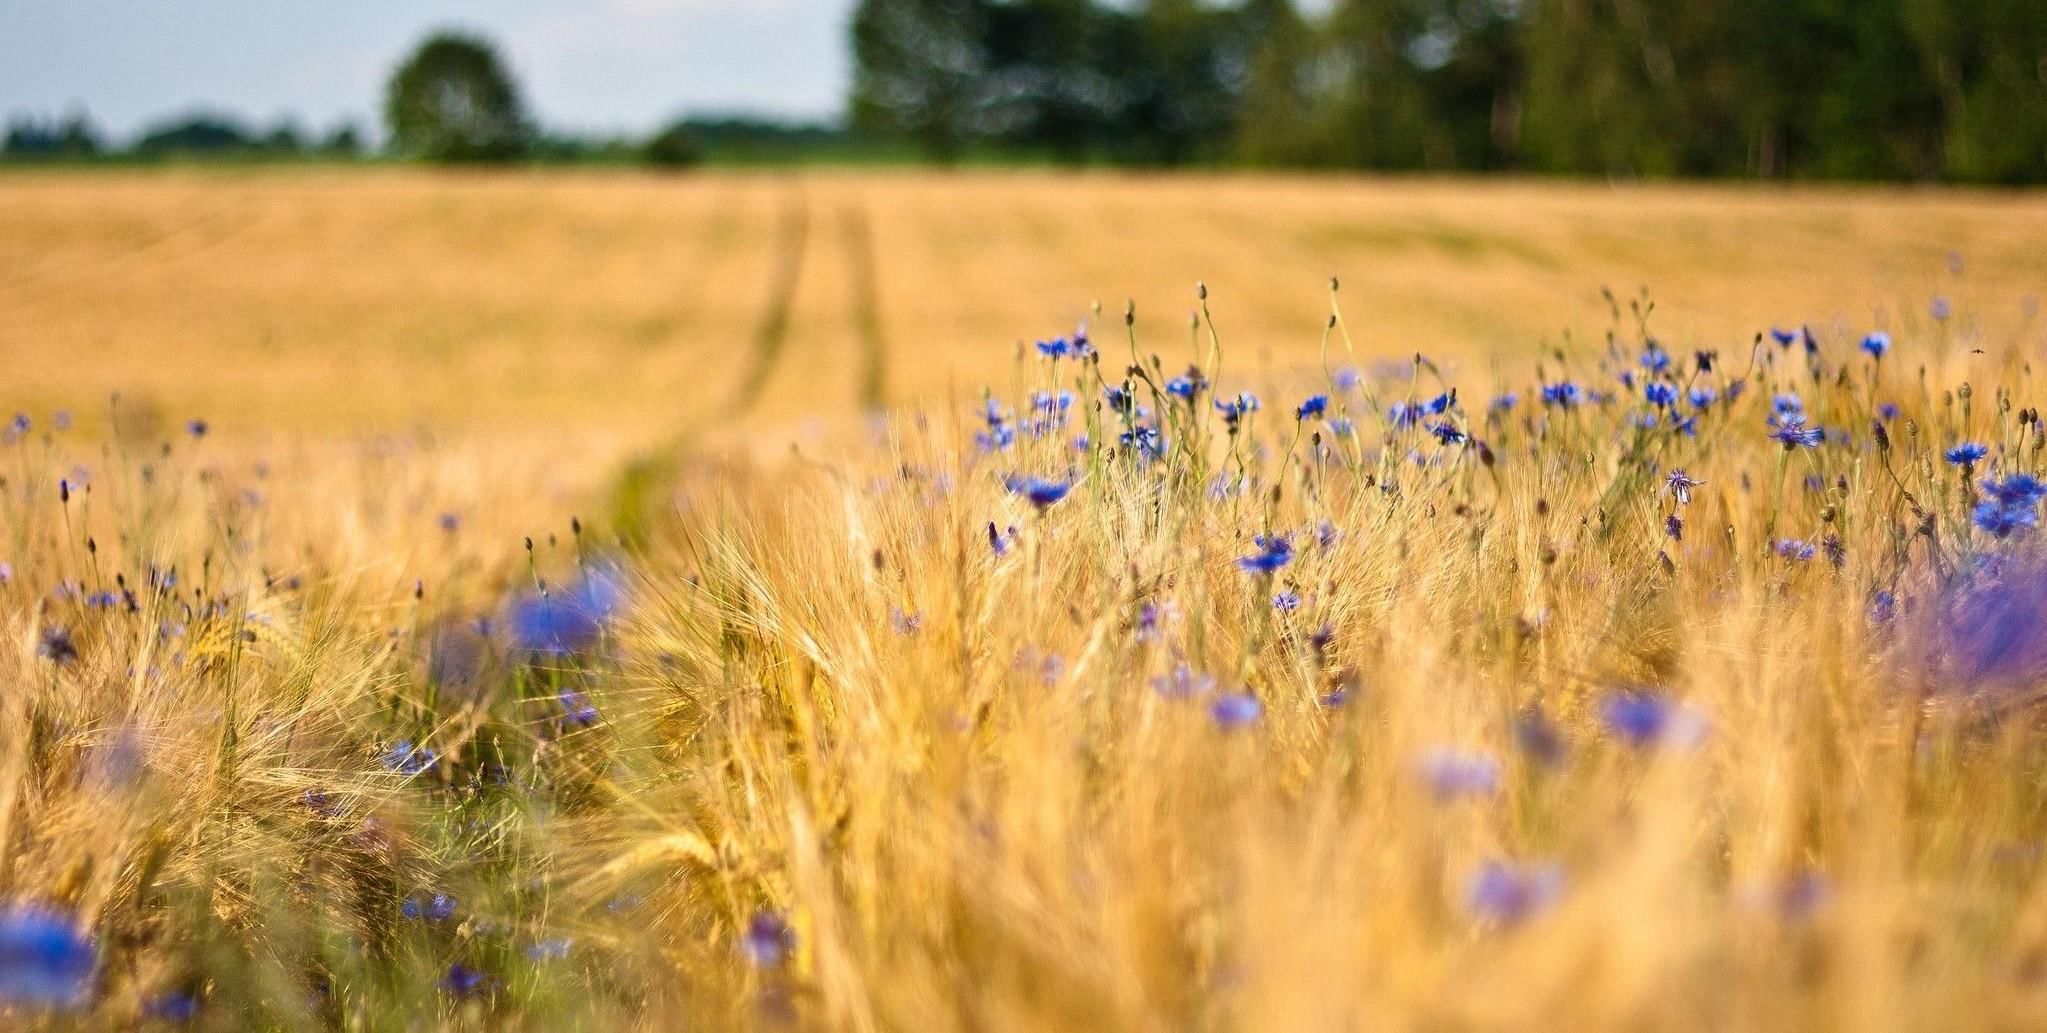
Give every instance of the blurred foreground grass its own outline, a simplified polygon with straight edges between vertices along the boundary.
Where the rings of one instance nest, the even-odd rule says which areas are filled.
[[[2047,1018],[2041,691],[2047,684],[2047,558],[2040,549],[2039,256],[2019,250],[2035,202],[1973,195],[1759,195],[1573,188],[1106,179],[1056,191],[1050,178],[524,181],[249,179],[6,180],[50,245],[7,253],[4,339],[30,399],[1,449],[0,1016],[11,1028],[1127,1030],[2037,1029]],[[1494,244],[1402,243],[1348,275],[1336,326],[1314,233],[1371,235],[1382,224],[1451,220]],[[164,196],[218,200],[215,218],[158,238],[118,214]],[[1112,302],[1087,344],[1050,338],[1123,277],[1141,291],[1133,341]],[[630,237],[672,199],[709,224],[760,217],[758,231]],[[1698,288],[1655,309],[1595,284],[1654,273]],[[817,242],[867,237],[872,268],[835,267]],[[670,304],[689,311],[637,346],[618,328]],[[1181,313],[1194,273],[1217,286],[1191,336]],[[1259,197],[1265,220],[1231,216],[1230,194]],[[894,403],[887,419],[854,419],[871,393]],[[1593,254],[1542,272],[1530,254]]]

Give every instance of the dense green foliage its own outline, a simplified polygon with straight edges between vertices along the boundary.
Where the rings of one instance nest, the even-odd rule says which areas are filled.
[[[395,72],[389,84],[385,115],[393,148],[398,152],[441,161],[493,161],[521,157],[531,145],[532,133],[516,85],[489,42],[455,33],[432,36]]]
[[[1598,175],[1768,176],[2023,182],[2047,179],[2047,4],[2026,0],[1340,0],[1313,18],[1287,0],[1242,0],[1224,5],[1177,0],[1111,5],[1087,0],[861,0],[851,28],[856,70],[851,109],[857,124],[914,137],[934,159],[948,160],[977,146],[1027,147],[1059,158],[1474,171],[1512,169]]]

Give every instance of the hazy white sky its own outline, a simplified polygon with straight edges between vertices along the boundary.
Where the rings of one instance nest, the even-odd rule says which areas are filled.
[[[852,0],[152,0],[0,0],[0,113],[54,114],[82,104],[105,130],[123,136],[165,114],[204,107],[235,114],[265,126],[287,113],[317,132],[347,118],[375,130],[384,80],[395,63],[430,29],[451,26],[479,31],[498,41],[524,88],[528,105],[549,126],[587,130],[646,130],[683,111],[738,110],[789,116],[827,117],[839,113],[849,72],[844,31]]]

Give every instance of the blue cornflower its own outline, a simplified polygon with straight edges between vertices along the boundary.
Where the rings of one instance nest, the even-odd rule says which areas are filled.
[[[1948,297],[1936,295],[1931,301],[1929,307],[1932,318],[1937,321],[1946,321],[1952,315],[1952,306]]]
[[[1792,421],[1778,425],[1769,436],[1783,444],[1786,450],[1802,447],[1813,448],[1824,442],[1825,432],[1820,428],[1806,428],[1802,421]]]
[[[1455,390],[1439,395],[1423,404],[1428,415],[1439,415],[1451,409],[1455,404]]]
[[[1512,410],[1519,403],[1519,397],[1517,393],[1507,392],[1495,398],[1489,407],[1494,411],[1504,413]]]
[[[1356,369],[1349,367],[1343,367],[1336,370],[1332,377],[1332,383],[1339,392],[1348,393],[1354,391],[1362,381],[1361,375]]]
[[[1147,463],[1162,459],[1166,452],[1166,443],[1161,432],[1157,427],[1147,424],[1138,424],[1120,433],[1118,437],[1118,442],[1139,459]]]
[[[1581,388],[1572,381],[1564,381],[1555,384],[1545,385],[1541,388],[1543,405],[1569,409],[1574,408],[1581,403],[1583,396]]]
[[[1042,511],[1066,497],[1073,487],[1073,481],[1056,481],[1034,477],[1014,475],[1005,480],[1006,486],[1011,493],[1024,496],[1033,506]]]
[[[620,570],[608,564],[595,564],[583,569],[573,581],[556,590],[528,593],[512,601],[506,619],[515,648],[537,654],[559,656],[586,652],[595,646],[607,624],[624,602],[624,584]]]
[[[1212,404],[1223,414],[1226,424],[1233,428],[1249,413],[1257,411],[1262,407],[1257,396],[1249,392],[1241,392],[1232,400],[1216,399]]]
[[[179,990],[164,993],[148,1000],[142,1010],[149,1018],[171,1024],[181,1024],[188,1023],[197,1016],[200,1004],[199,998],[189,991]]]
[[[1677,400],[1677,389],[1671,384],[1661,381],[1652,381],[1644,386],[1644,397],[1649,404],[1659,407],[1668,407],[1675,404]]]
[[[1717,393],[1712,387],[1704,385],[1692,387],[1687,395],[1687,402],[1696,409],[1704,409],[1710,407],[1716,399]]]
[[[1690,706],[1656,694],[1640,691],[1621,691],[1608,695],[1601,708],[1601,720],[1610,733],[1632,746],[1639,748],[1662,746],[1688,747],[1703,741],[1709,726],[1703,714]]]
[[[998,530],[996,525],[992,521],[987,524],[986,529],[991,549],[995,555],[999,557],[1007,554],[1013,546],[1016,540],[1018,532],[1014,526],[1009,527],[1006,532]]]
[[[1071,391],[1062,390],[1055,393],[1047,392],[1034,392],[1031,398],[1032,409],[1042,414],[1050,415],[1064,413],[1070,408],[1076,398]]]
[[[1892,422],[1896,420],[1901,412],[1895,403],[1885,402],[1879,404],[1876,409],[1877,416],[1885,422]]]
[[[1466,882],[1465,905],[1473,917],[1484,923],[1502,926],[1515,925],[1535,915],[1555,901],[1561,894],[1564,883],[1562,868],[1552,863],[1521,865],[1500,861],[1489,861],[1479,867]]]
[[[1069,337],[1056,337],[1049,340],[1038,340],[1035,345],[1040,354],[1055,361],[1064,358],[1083,359],[1092,354],[1094,350],[1084,329]]]
[[[1114,412],[1128,414],[1136,411],[1136,401],[1133,393],[1125,387],[1117,385],[1109,385],[1104,388],[1104,398],[1109,409]]]
[[[1809,918],[1825,906],[1832,895],[1831,887],[1825,876],[1818,871],[1806,870],[1789,875],[1776,885],[1768,888],[1764,896],[1784,920],[1795,922]]]
[[[753,965],[760,968],[774,968],[780,965],[795,945],[795,932],[780,915],[769,911],[760,911],[752,917],[740,939],[741,954]]]
[[[1640,358],[1640,364],[1651,373],[1659,374],[1667,370],[1671,364],[1671,357],[1660,345],[1652,341],[1645,348]]]
[[[1689,504],[1692,499],[1692,489],[1705,483],[1694,479],[1682,468],[1673,468],[1666,479],[1666,487],[1674,499],[1681,504]]]
[[[1987,495],[2004,505],[2034,506],[2047,497],[2047,483],[2030,474],[2015,473],[2000,481],[1992,480],[1983,482],[1982,488]]]
[[[1255,696],[1245,693],[1231,693],[1217,698],[1210,706],[1210,715],[1217,725],[1226,730],[1243,728],[1256,723],[1262,714],[1262,705]]]
[[[417,746],[410,740],[398,740],[380,756],[380,762],[386,770],[410,776],[421,774],[431,769],[438,761],[438,752],[423,746]]]
[[[593,725],[599,720],[600,714],[585,693],[574,691],[566,691],[557,696],[557,702],[562,706],[564,719],[572,724],[585,727]]]
[[[1254,544],[1259,551],[1249,556],[1241,557],[1237,560],[1238,566],[1248,573],[1261,574],[1271,574],[1290,562],[1295,551],[1287,538],[1275,535],[1259,535],[1254,538]]]
[[[1150,642],[1157,640],[1162,613],[1161,609],[1155,602],[1146,602],[1141,606],[1133,623],[1133,637],[1140,642]]]
[[[921,614],[892,606],[889,613],[891,626],[898,635],[907,636],[913,635],[920,631],[922,626],[922,619]]]
[[[1332,522],[1326,519],[1321,521],[1316,530],[1317,543],[1325,551],[1333,547],[1341,539],[1341,530]]]
[[[2047,623],[2047,568],[2035,557],[2007,560],[1985,576],[1956,581],[1942,593],[1942,597],[1919,611],[1934,620],[1939,639],[1930,645],[1933,657],[1952,673],[1952,683],[1966,691],[1980,691],[1997,687],[2029,689],[2042,683],[2043,672],[2047,672],[2047,638],[2039,632]]]
[[[1463,443],[1467,438],[1464,432],[1446,419],[1435,423],[1428,428],[1433,435],[1444,445],[1454,445]]]
[[[1811,543],[1800,539],[1780,539],[1774,544],[1775,552],[1781,557],[1798,562],[1808,562],[1817,555],[1817,547]]]
[[[1773,327],[1770,331],[1770,335],[1780,347],[1788,347],[1799,339],[1799,332]]]
[[[30,1008],[69,1008],[86,1003],[97,958],[97,947],[67,915],[38,906],[16,904],[0,910],[0,1005],[18,1005]]]
[[[1397,429],[1418,425],[1427,413],[1420,403],[1394,402],[1388,405],[1387,414],[1390,425]]]
[[[409,897],[401,904],[401,912],[405,918],[413,920],[423,919],[433,923],[445,922],[454,916],[458,907],[456,899],[444,893],[435,893],[425,900],[418,897]]]
[[[1993,499],[1985,499],[1978,502],[1971,517],[1976,526],[1997,538],[2005,538],[2015,533],[2037,526],[2038,516],[2032,505],[2012,505]]]
[[[573,940],[565,935],[539,940],[527,946],[523,952],[528,960],[537,963],[566,959],[573,948]]]
[[[451,965],[441,981],[441,985],[444,990],[457,996],[470,996],[481,992],[488,984],[488,977],[480,970],[464,963],[458,962]]]
[[[1515,742],[1518,748],[1531,759],[1545,766],[1553,766],[1563,761],[1568,749],[1563,733],[1539,708],[1530,708],[1516,716],[1513,727]]]
[[[1184,375],[1172,378],[1165,383],[1164,389],[1168,395],[1189,403],[1193,402],[1199,394],[1199,386],[1193,378]]]
[[[1331,434],[1340,437],[1349,437],[1355,433],[1355,425],[1351,419],[1339,416],[1328,420],[1326,424]]]
[[[204,437],[210,428],[207,420],[194,418],[188,421],[186,428],[188,433],[195,439]]]
[[[1772,400],[1772,410],[1775,417],[1781,422],[1805,422],[1805,407],[1800,396],[1792,392],[1786,392],[1774,396]]]
[[[1304,420],[1321,417],[1326,413],[1329,401],[1328,395],[1322,394],[1314,394],[1305,399],[1296,409],[1297,420]]]
[[[1887,352],[1891,345],[1891,338],[1888,333],[1881,331],[1874,331],[1865,336],[1860,343],[1861,349],[1869,354],[1874,358],[1880,360]]]
[[[1503,767],[1497,759],[1487,754],[1466,752],[1445,748],[1437,748],[1425,752],[1417,761],[1417,771],[1434,796],[1441,800],[1470,796],[1491,796],[1499,791]]]
[[[1275,610],[1283,614],[1289,614],[1295,612],[1302,604],[1302,600],[1299,594],[1291,589],[1284,589],[1272,596],[1272,604]]]
[[[1955,465],[1971,466],[1980,461],[1989,453],[1986,445],[1973,442],[1963,442],[1948,449],[1944,454],[1946,461]]]
[[[1017,438],[1017,430],[1013,424],[992,425],[989,430],[977,433],[975,439],[977,448],[983,452],[993,452],[1006,451],[1015,445]]]
[[[1197,671],[1184,662],[1176,664],[1168,674],[1154,677],[1149,684],[1163,697],[1184,699],[1206,694],[1213,690],[1217,679],[1212,675]]]

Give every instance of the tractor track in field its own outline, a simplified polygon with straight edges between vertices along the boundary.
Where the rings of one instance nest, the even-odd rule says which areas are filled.
[[[751,336],[744,367],[727,398],[685,425],[661,445],[627,464],[616,479],[609,506],[614,528],[626,542],[643,542],[678,465],[709,428],[745,417],[753,411],[786,361],[794,307],[813,238],[812,199],[800,183],[792,183],[780,202],[773,255],[764,304]],[[881,317],[877,256],[870,212],[864,199],[854,195],[836,205],[837,238],[849,271],[849,327],[858,351],[854,374],[857,402],[869,412],[886,406],[888,395],[888,343]]]
[[[787,346],[792,309],[800,283],[810,232],[810,202],[800,185],[795,185],[784,198],[778,213],[774,257],[764,308],[752,335],[747,364],[734,392],[718,412],[717,420],[733,419],[752,411],[769,384]]]
[[[717,405],[703,408],[665,441],[626,463],[615,478],[607,507],[615,534],[628,545],[642,543],[678,465],[691,447],[709,428],[745,416],[759,403],[787,348],[791,319],[810,236],[810,200],[800,183],[792,181],[780,204],[765,303],[751,336],[743,370],[728,397]]]
[[[841,238],[851,280],[851,323],[861,353],[858,374],[858,400],[862,408],[871,411],[883,408],[887,402],[888,345],[881,324],[876,255],[869,212],[865,201],[857,197],[842,204],[840,211]]]

